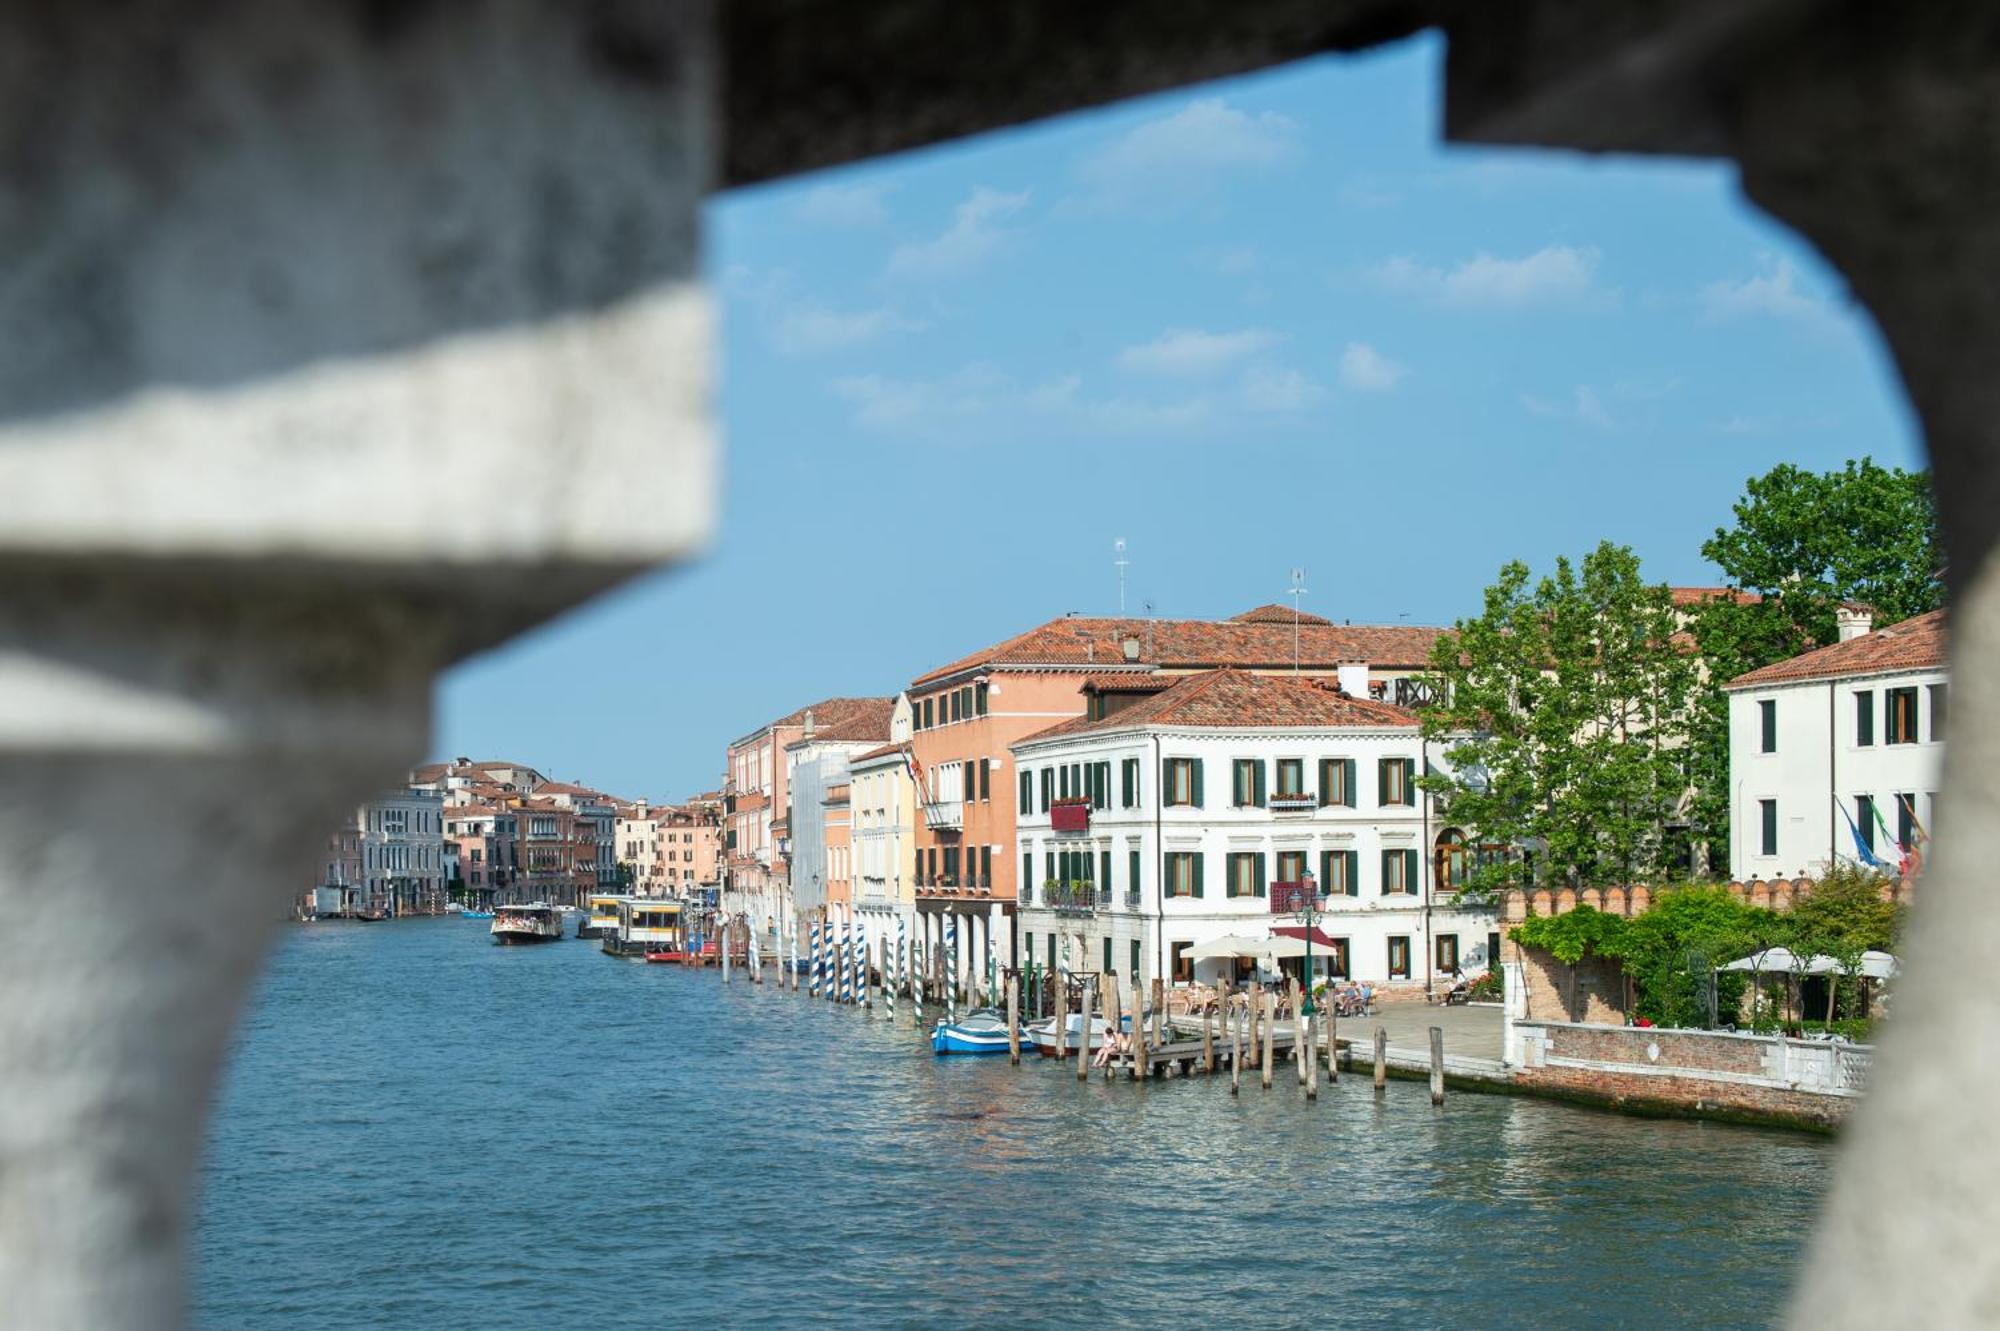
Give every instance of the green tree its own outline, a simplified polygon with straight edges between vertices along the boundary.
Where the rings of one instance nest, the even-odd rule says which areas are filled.
[[[1705,1026],[1708,1017],[1707,984],[1715,983],[1718,1014],[1735,1013],[1750,977],[1745,972],[1718,972],[1718,967],[1789,938],[1785,918],[1767,909],[1751,906],[1721,887],[1691,886],[1661,893],[1647,910],[1629,919],[1619,937],[1617,953],[1637,990],[1635,1013],[1663,1026]]]
[[[1485,593],[1483,612],[1439,637],[1431,662],[1446,701],[1424,712],[1425,735],[1444,742],[1449,772],[1426,775],[1425,786],[1440,798],[1444,818],[1467,829],[1475,840],[1522,849],[1540,857],[1539,872],[1577,886],[1650,880],[1664,871],[1669,857],[1669,829],[1682,821],[1691,768],[1686,739],[1696,675],[1693,657],[1674,639],[1678,622],[1669,587],[1645,582],[1631,550],[1605,542],[1584,558],[1580,568],[1561,558],[1552,573],[1535,582],[1525,563],[1508,563]],[[1502,891],[1522,885],[1530,873],[1525,855],[1483,859],[1470,874],[1474,890]]]
[[[1701,553],[1724,571],[1732,586],[1758,593],[1774,606],[1746,617],[1756,619],[1774,612],[1807,645],[1824,645],[1837,640],[1835,612],[1842,601],[1860,601],[1874,608],[1878,624],[1893,623],[1943,605],[1943,586],[1938,577],[1943,561],[1930,478],[1926,473],[1882,467],[1866,456],[1836,472],[1814,473],[1786,463],[1746,482],[1745,496],[1734,505],[1734,526],[1718,528]],[[1785,635],[1776,623],[1747,629],[1740,624],[1733,630],[1742,640],[1781,646]]]

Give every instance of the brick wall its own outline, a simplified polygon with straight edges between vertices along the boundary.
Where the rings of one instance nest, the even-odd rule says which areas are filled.
[[[1538,1022],[1519,1026],[1528,1037],[1526,1063],[1515,1072],[1518,1085],[1541,1092],[1573,1096],[1624,1109],[1701,1114],[1830,1128],[1842,1123],[1858,1097],[1858,1079],[1865,1073],[1869,1052],[1863,1049],[1723,1033]]]
[[[1622,1025],[1625,1019],[1625,981],[1622,966],[1616,960],[1587,955],[1574,968],[1560,961],[1545,949],[1521,946],[1503,935],[1502,959],[1521,962],[1525,984],[1525,1019],[1556,1022],[1583,1022]]]

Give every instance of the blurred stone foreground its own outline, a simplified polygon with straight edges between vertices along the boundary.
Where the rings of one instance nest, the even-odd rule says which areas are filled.
[[[2000,505],[1994,431],[2000,419],[2000,12],[1972,0],[1897,7],[1818,0],[1155,0],[1151,3],[928,0],[207,0],[0,0],[0,1328],[128,1330],[182,1323],[185,1231],[203,1116],[225,1039],[281,904],[336,814],[423,756],[434,674],[645,569],[692,557],[711,536],[719,456],[710,413],[713,303],[701,280],[699,208],[706,193],[1442,25],[1448,37],[1446,133],[1462,141],[1734,157],[1750,198],[1818,244],[1875,314],[1927,434],[1953,566],[1954,727],[1939,840],[1875,1094],[1856,1123],[1794,1315],[1802,1326],[1985,1325],[2000,1316],[1993,1233],[2000,1178],[1985,1112],[2000,1084],[1991,1046],[2000,986],[1970,983],[2000,938],[1974,847],[2000,811],[2000,600],[1991,558]]]

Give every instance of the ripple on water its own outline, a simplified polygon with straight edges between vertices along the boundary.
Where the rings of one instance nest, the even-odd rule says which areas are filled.
[[[195,1312],[204,1327],[657,1327],[779,1319],[831,1327],[1042,1326],[1146,1327],[1221,1319],[1260,1327],[1407,1325],[1766,1326],[1780,1307],[1831,1158],[1825,1142],[1770,1132],[1609,1116],[1519,1098],[1461,1095],[1434,1112],[1421,1086],[1344,1079],[1308,1106],[1292,1086],[1230,1098],[1224,1082],[1087,1085],[1051,1066],[931,1058],[912,1027],[765,988],[721,988],[715,974],[613,962],[585,943],[495,949],[476,923],[448,920],[289,929],[238,1040],[209,1141],[196,1238]]]

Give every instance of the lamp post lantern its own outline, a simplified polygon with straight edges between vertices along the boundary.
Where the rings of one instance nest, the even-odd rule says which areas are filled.
[[[1303,925],[1306,949],[1303,961],[1304,991],[1301,1006],[1301,1014],[1309,1016],[1315,1013],[1312,991],[1313,981],[1313,938],[1317,923],[1325,914],[1319,909],[1316,883],[1310,871],[1305,871],[1297,883],[1288,885],[1282,893],[1274,892],[1272,904],[1274,913],[1289,914]]]

